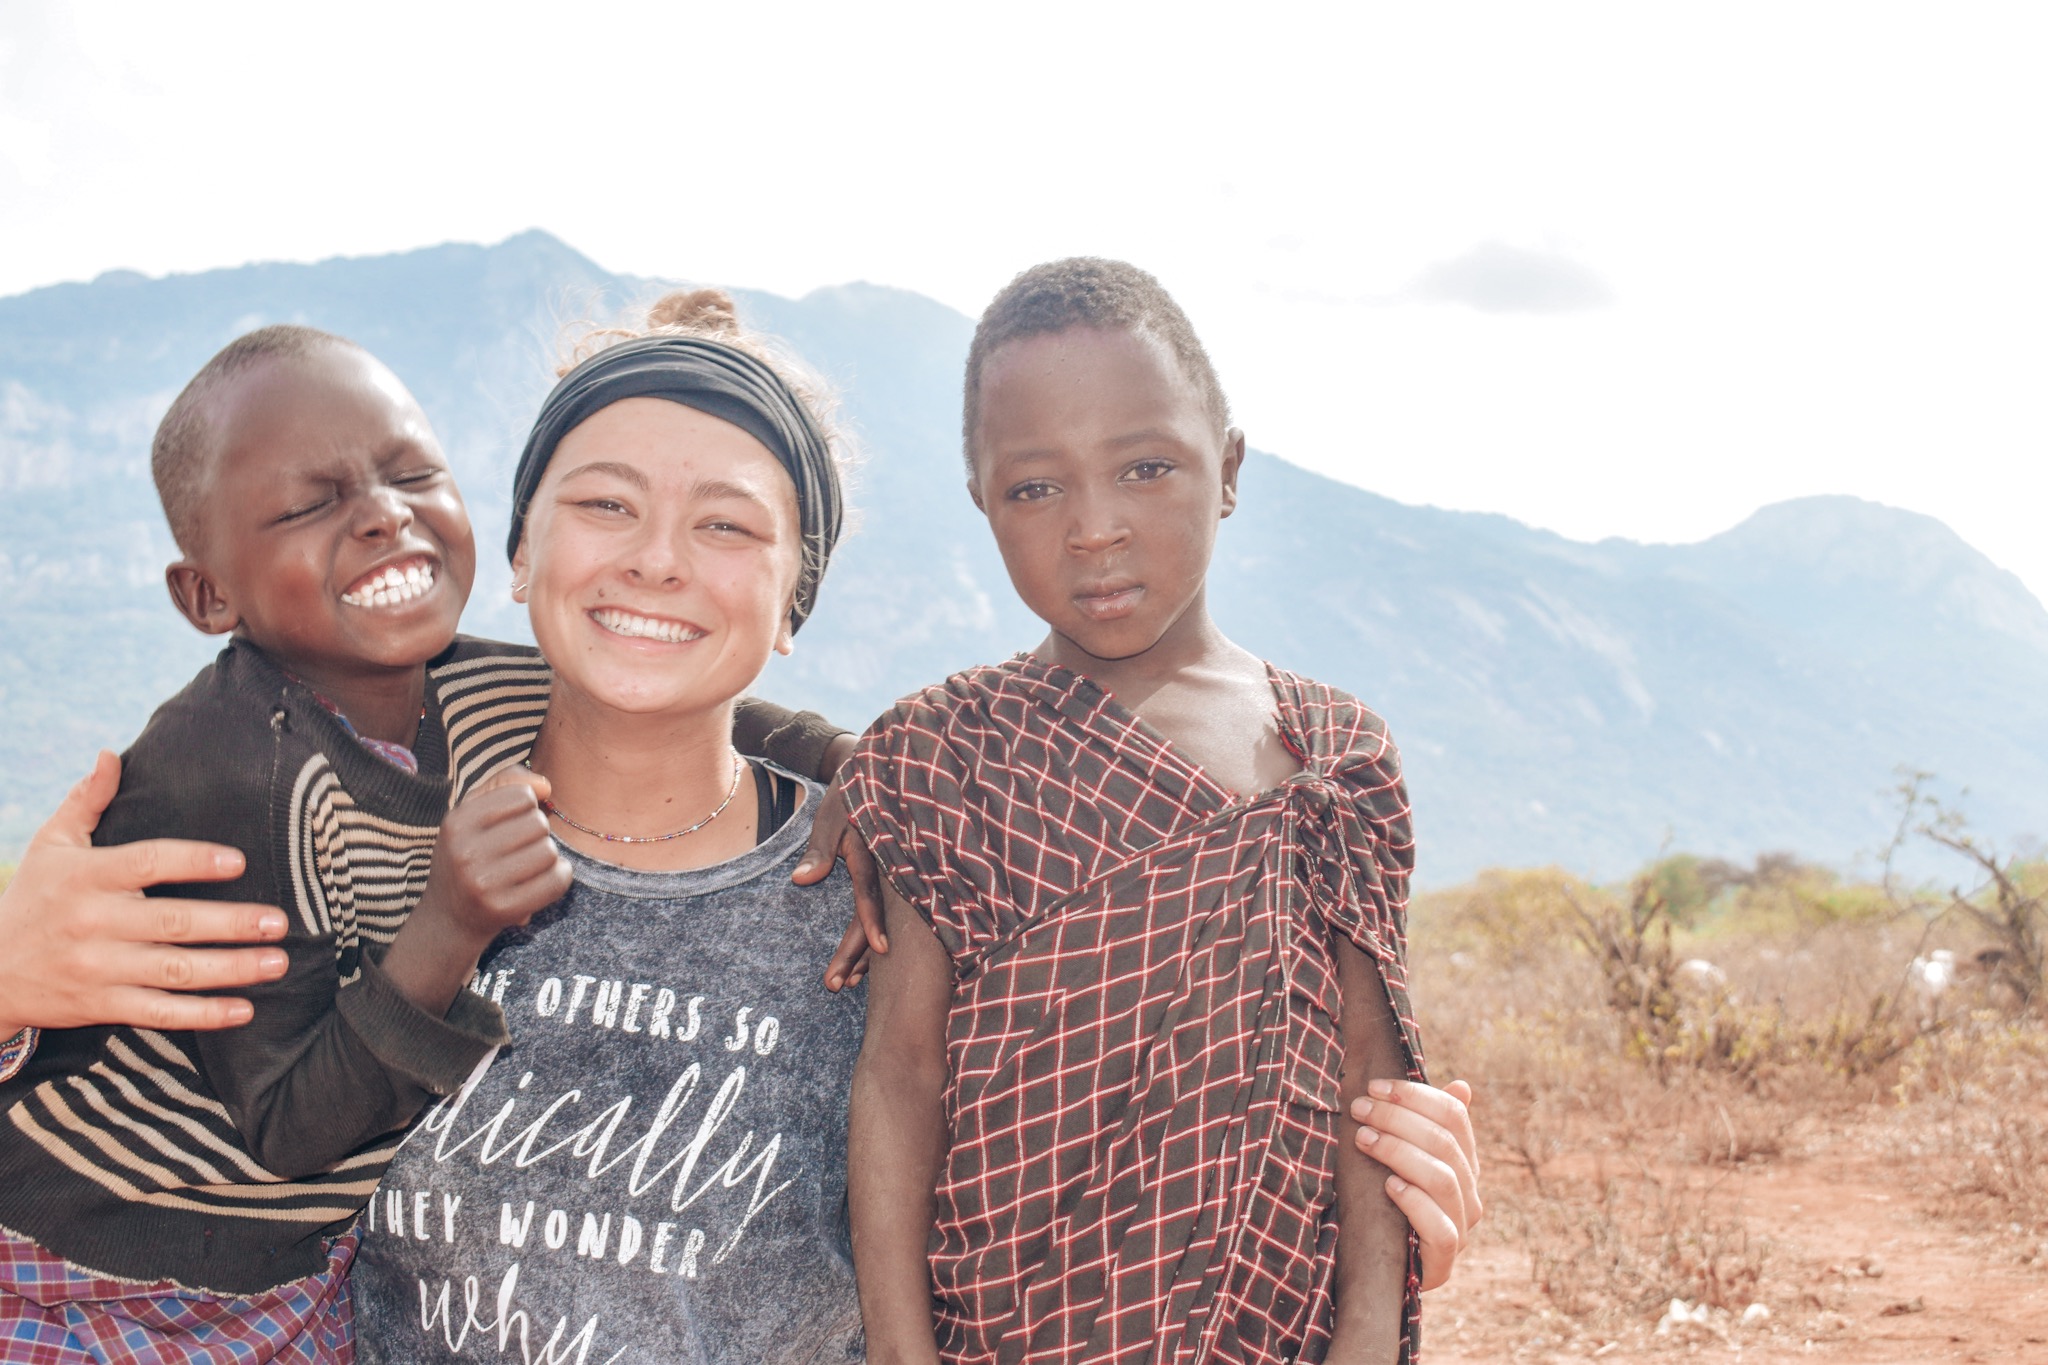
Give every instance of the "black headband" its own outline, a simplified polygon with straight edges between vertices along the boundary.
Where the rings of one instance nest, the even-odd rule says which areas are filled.
[[[508,557],[517,553],[531,502],[561,439],[595,412],[625,398],[648,396],[669,400],[731,423],[758,439],[788,471],[796,488],[802,554],[791,628],[800,627],[812,610],[821,576],[842,528],[843,506],[838,474],[825,437],[807,408],[771,368],[737,348],[707,338],[652,335],[608,348],[581,363],[558,383],[543,405],[515,472]]]

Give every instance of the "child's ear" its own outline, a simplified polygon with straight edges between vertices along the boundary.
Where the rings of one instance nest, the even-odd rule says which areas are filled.
[[[1229,517],[1237,506],[1239,476],[1246,452],[1246,438],[1241,429],[1233,427],[1226,431],[1222,462],[1222,498],[1221,517]]]
[[[239,614],[228,601],[213,578],[201,567],[185,559],[166,567],[166,584],[174,604],[180,613],[200,631],[207,634],[228,634],[239,624]]]

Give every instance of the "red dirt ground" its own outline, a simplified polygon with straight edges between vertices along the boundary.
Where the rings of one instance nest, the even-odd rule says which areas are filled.
[[[1751,1232],[1770,1239],[1769,1269],[1759,1296],[1772,1316],[1747,1329],[1726,1321],[1653,1335],[1654,1317],[1607,1336],[1580,1328],[1558,1316],[1531,1282],[1528,1257],[1498,1226],[1484,1226],[1451,1284],[1425,1298],[1423,1360],[1430,1365],[1492,1365],[1496,1362],[1653,1361],[1696,1357],[1740,1360],[1754,1365],[1822,1361],[1875,1365],[1920,1365],[1931,1362],[2048,1362],[2048,1245],[2014,1225],[1988,1226],[1962,1217],[1945,1194],[1942,1173],[1894,1152],[1905,1146],[1886,1131],[1887,1114],[1877,1110],[1829,1129],[1819,1125],[1783,1156],[1734,1170],[1722,1188],[1737,1204]],[[1496,1198],[1527,1192],[1528,1176],[1499,1158],[1486,1167],[1487,1189]]]

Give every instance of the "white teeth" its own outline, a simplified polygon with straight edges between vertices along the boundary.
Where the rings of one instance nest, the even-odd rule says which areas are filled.
[[[435,585],[435,575],[432,565],[413,564],[403,569],[393,566],[360,584],[354,591],[343,594],[342,600],[349,605],[378,607],[403,604],[423,595]]]
[[[606,629],[614,633],[633,638],[646,638],[672,643],[683,643],[702,637],[703,632],[676,622],[659,620],[615,609],[602,609],[592,613],[593,618]]]

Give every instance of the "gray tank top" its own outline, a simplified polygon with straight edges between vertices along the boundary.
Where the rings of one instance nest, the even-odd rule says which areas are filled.
[[[863,1025],[861,993],[834,996],[821,986],[823,968],[852,914],[851,891],[843,867],[812,889],[789,884],[820,789],[810,785],[805,807],[747,855],[712,868],[680,873],[633,872],[570,853],[577,881],[565,899],[495,946],[472,985],[503,1005],[512,1041],[483,1063],[463,1091],[427,1112],[399,1152],[372,1203],[353,1280],[360,1363],[462,1360],[586,1365],[859,1361],[863,1355],[845,1215],[846,1104]]]

